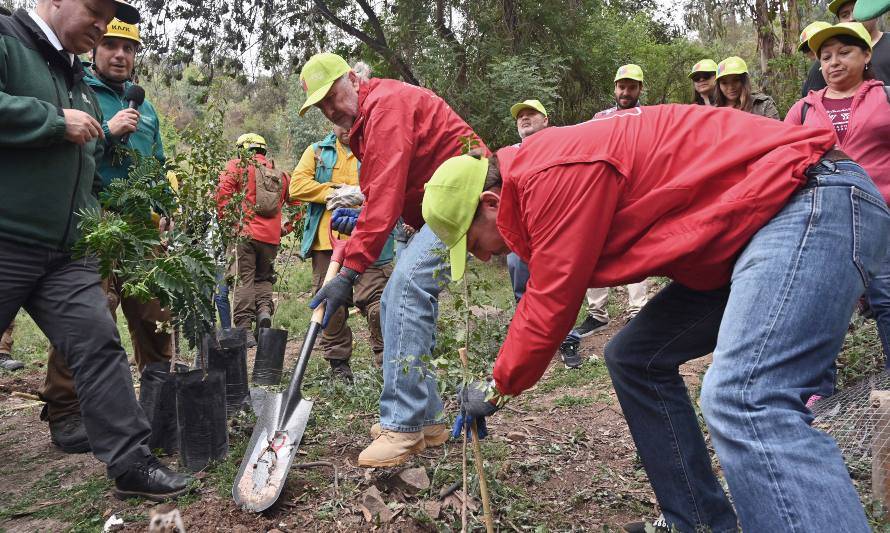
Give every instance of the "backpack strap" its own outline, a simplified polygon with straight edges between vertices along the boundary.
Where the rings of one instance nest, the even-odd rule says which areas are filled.
[[[889,105],[890,103],[890,86],[886,85],[884,85],[883,88],[884,91],[888,102]]]
[[[803,125],[805,121],[805,120],[808,110],[811,106],[808,102],[804,102],[801,109],[801,113],[800,124]]]

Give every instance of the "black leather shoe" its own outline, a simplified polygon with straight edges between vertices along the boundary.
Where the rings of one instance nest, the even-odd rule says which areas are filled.
[[[135,464],[127,471],[115,479],[115,486],[114,493],[117,498],[122,499],[134,497],[140,497],[158,502],[179,497],[187,492],[189,485],[193,478],[188,475],[175,472],[165,466],[155,456],[149,456],[145,460]]]
[[[90,452],[91,448],[80,414],[74,414],[49,423],[51,438],[51,442],[69,454]]]

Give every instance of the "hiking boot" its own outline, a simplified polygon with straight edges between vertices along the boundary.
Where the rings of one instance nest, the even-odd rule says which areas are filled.
[[[663,514],[660,514],[658,518],[654,522],[642,521],[628,523],[623,526],[624,531],[628,533],[647,533],[646,528],[647,524],[651,526],[650,530],[654,533],[670,533],[671,529],[668,525]]]
[[[603,330],[608,327],[608,321],[604,322],[597,319],[590,315],[588,315],[582,323],[582,324],[573,330],[582,338],[586,337]]]
[[[25,365],[20,361],[13,359],[9,353],[0,353],[0,369],[10,371],[14,371],[22,369]]]
[[[155,456],[149,456],[144,460],[135,464],[123,474],[115,479],[114,495],[121,500],[132,497],[139,497],[158,502],[179,497],[188,491],[188,486],[192,480],[191,476],[175,472],[165,466]]]
[[[578,352],[580,343],[574,340],[566,340],[560,345],[559,352],[563,362],[567,368],[579,368],[582,364],[582,358]]]
[[[431,424],[423,427],[422,433],[423,432],[425,444],[426,447],[436,447],[445,443],[449,439],[450,434],[445,424]],[[373,439],[377,439],[380,435],[382,431],[381,427],[379,423],[376,423],[371,426],[370,435]]]
[[[246,348],[253,348],[257,346],[257,341],[253,333],[249,331],[246,334]]]
[[[271,328],[272,324],[271,313],[264,311],[260,311],[257,316],[257,328]]]
[[[65,417],[58,420],[49,422],[51,442],[65,452],[70,454],[79,453],[86,453],[91,451],[91,447],[84,427],[82,422],[81,415],[77,413]]]
[[[354,381],[354,377],[348,360],[328,360],[331,367],[331,376],[335,379],[351,385]]]
[[[423,432],[397,432],[383,429],[372,443],[358,455],[358,465],[362,467],[390,467],[399,465],[407,461],[411,455],[422,452],[426,448]]]

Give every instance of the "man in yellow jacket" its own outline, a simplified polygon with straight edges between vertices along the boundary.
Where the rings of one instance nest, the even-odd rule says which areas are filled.
[[[359,207],[364,200],[358,188],[359,162],[349,148],[349,132],[335,125],[333,132],[322,140],[307,147],[292,175],[289,191],[291,200],[297,200],[309,204],[304,224],[300,254],[305,259],[312,258],[314,292],[320,288],[332,256],[332,248],[329,231],[332,209],[339,207]],[[380,323],[380,298],[392,271],[393,241],[391,236],[378,260],[361,275],[354,286],[353,303],[368,320],[371,345],[377,366],[382,364],[383,342]],[[349,363],[352,352],[352,332],[347,323],[347,311],[341,308],[330,321],[322,336],[320,346],[325,357],[329,362],[334,376],[348,382],[352,382],[352,373]]]

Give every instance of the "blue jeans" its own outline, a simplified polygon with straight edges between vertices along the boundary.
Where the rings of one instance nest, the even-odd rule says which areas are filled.
[[[822,162],[810,172],[809,184],[796,194],[752,239],[735,264],[730,287],[712,292],[694,291],[674,283],[665,288],[607,345],[605,357],[616,391],[647,473],[668,522],[684,532],[703,527],[719,532],[736,530],[736,518],[714,475],[692,405],[678,370],[680,364],[713,351],[714,360],[703,381],[700,404],[744,531],[826,531],[869,532],[869,526],[834,439],[810,425],[813,417],[803,402],[813,394],[841,348],[852,311],[871,278],[880,270],[890,233],[890,214],[878,191],[859,166],[850,162]]]
[[[383,429],[401,432],[418,432],[426,425],[443,423],[443,405],[439,395],[434,370],[427,367],[425,360],[431,356],[435,343],[436,324],[438,315],[438,295],[451,279],[446,248],[427,225],[415,234],[401,251],[381,299],[381,317],[384,342],[383,363],[383,388],[380,400],[380,424]]]
[[[229,288],[225,279],[225,271],[220,271],[217,275],[217,289],[214,295],[214,301],[219,315],[220,325],[222,329],[231,329],[231,310],[229,298]]]
[[[524,294],[530,275],[528,265],[520,259],[518,255],[514,253],[507,254],[507,266],[512,285],[515,300],[517,304]]]
[[[883,260],[883,266],[880,272],[872,278],[866,293],[866,297],[870,308],[873,313],[885,358],[885,364],[886,368],[890,369],[890,254]]]

